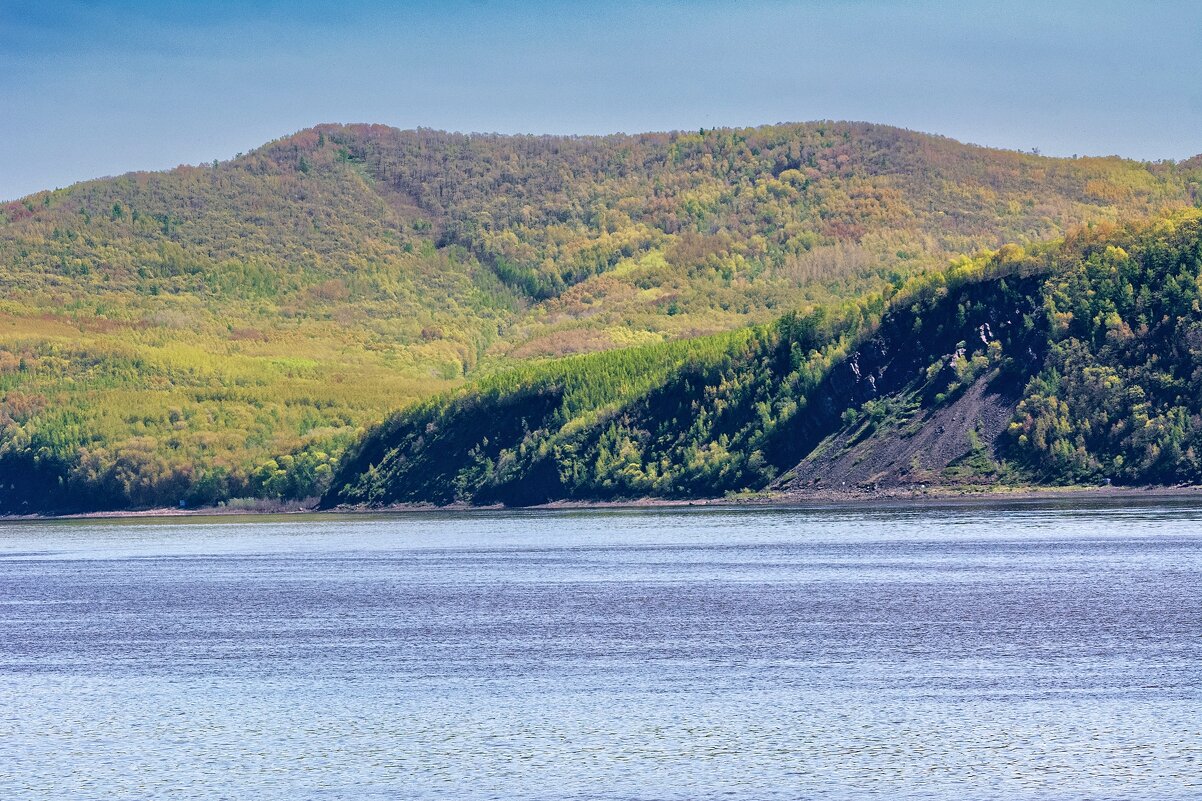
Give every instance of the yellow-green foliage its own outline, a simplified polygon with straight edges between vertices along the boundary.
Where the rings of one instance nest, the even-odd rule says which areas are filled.
[[[119,178],[37,196],[7,210],[12,221],[0,230],[0,507],[8,511],[213,502],[244,494],[299,497],[320,494],[329,478],[329,464],[364,427],[379,421],[387,410],[451,386],[470,370],[520,302],[460,247],[436,248],[428,239],[407,239],[397,231],[408,223],[385,204],[356,170],[330,168],[323,176],[275,172],[251,157],[239,164]]]

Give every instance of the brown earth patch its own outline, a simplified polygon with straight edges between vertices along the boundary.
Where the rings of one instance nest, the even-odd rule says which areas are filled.
[[[841,429],[826,439],[792,470],[774,483],[773,490],[789,493],[804,492],[820,488],[841,489],[878,489],[932,485],[991,484],[993,479],[987,465],[995,460],[998,441],[1014,414],[1016,400],[990,391],[987,378],[980,378],[954,400],[931,409],[921,409],[903,423],[883,426],[865,436],[862,425]],[[975,457],[978,469],[957,470],[957,465]]]

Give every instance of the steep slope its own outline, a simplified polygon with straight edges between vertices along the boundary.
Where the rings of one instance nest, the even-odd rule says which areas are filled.
[[[998,299],[980,332],[1004,340],[1019,319],[1025,363],[1004,362],[1005,369],[995,369],[991,340],[984,350],[970,338],[905,386],[890,386],[856,409],[852,404],[839,426],[774,487],[787,492],[1009,481],[1063,483],[1173,484],[1202,482],[1202,239],[1196,214],[1119,235],[1095,235],[1085,243],[1071,242],[1033,298],[1040,306],[1023,312]],[[1043,323],[1028,329],[1026,320],[1038,317]],[[1013,354],[1017,350],[1008,342],[1004,352]]]
[[[1042,259],[1014,251],[960,267],[955,273],[915,281],[887,302],[879,296],[801,317],[792,314],[770,326],[688,342],[691,352],[677,351],[675,360],[661,359],[648,371],[647,359],[619,360],[629,352],[610,352],[531,368],[400,413],[352,449],[340,467],[324,504],[403,501],[529,504],[561,499],[602,500],[645,496],[702,497],[765,486],[855,417],[877,415],[895,395],[941,407],[956,393],[967,369],[982,372],[981,359],[989,359],[996,378],[1032,370],[1039,361],[1039,326]],[[972,334],[977,343],[977,353],[963,341]],[[1011,413],[1018,395],[1011,377]]]
[[[614,353],[551,364],[402,413],[368,436],[341,466],[323,503],[498,502],[520,505],[559,499],[616,499],[646,496],[697,497],[768,487],[790,493],[930,484],[1063,483],[1111,479],[1119,483],[1199,482],[1202,474],[1202,214],[1187,211],[1155,222],[1079,230],[1063,243],[1026,249],[1011,246],[912,281],[895,294],[778,321],[775,325],[696,342],[677,367],[662,359],[649,371],[644,360],[620,363]],[[574,378],[592,389],[591,400],[563,388]],[[443,432],[455,432],[455,447],[444,447]]]
[[[1027,243],[1084,221],[1111,220],[1197,199],[1198,165],[1143,164],[1113,159],[1058,160],[972,147],[937,137],[866,124],[824,123],[752,129],[601,137],[471,136],[370,126],[317,126],[227,162],[93,181],[6,204],[0,220],[0,512],[216,502],[241,495],[300,498],[323,490],[342,447],[389,411],[520,359],[640,345],[734,329],[904,283],[905,278],[944,265],[949,255],[1012,240]]]
[[[1003,470],[1003,438],[1013,420],[1027,381],[1042,368],[1048,345],[1041,304],[1043,275],[1004,278],[973,283],[916,316],[897,309],[886,315],[879,331],[834,368],[818,392],[822,402],[813,405],[814,412],[800,427],[799,452],[806,454],[799,464],[771,483],[772,489],[788,493],[872,490],[989,483],[1002,479],[1024,481],[1027,477]]]

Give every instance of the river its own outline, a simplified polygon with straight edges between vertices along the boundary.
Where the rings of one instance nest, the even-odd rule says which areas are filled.
[[[1202,505],[1161,500],[1141,504],[1051,503],[736,509],[678,509],[0,523],[0,799],[29,799],[1188,799],[1202,798]]]

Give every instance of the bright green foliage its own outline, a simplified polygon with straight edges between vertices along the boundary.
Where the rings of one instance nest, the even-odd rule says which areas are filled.
[[[1202,482],[1202,233],[1197,215],[1155,223],[1134,231],[1101,231],[1070,245],[1080,253],[1048,282],[1044,295],[1053,340],[1045,368],[1032,380],[1012,428],[1016,457],[1029,465],[1041,478],[1058,481],[1097,481],[1107,477],[1118,483]]]
[[[525,476],[532,462],[551,455],[578,430],[586,429],[630,399],[641,396],[688,361],[711,362],[755,335],[747,330],[717,336],[586,355],[533,364],[485,378],[466,390],[420,404],[397,414],[348,452],[340,469],[340,499],[375,503],[397,500],[441,502],[486,500],[495,489]],[[388,459],[387,476],[375,466]]]
[[[1030,276],[1047,268],[1041,249],[1028,254],[1012,249],[959,263],[948,272],[915,278],[902,288],[802,315],[788,314],[773,324],[702,339],[580,357],[524,368],[397,414],[350,451],[323,503],[465,502],[523,505],[565,498],[699,497],[761,487],[792,466],[840,419],[840,411],[826,402],[833,392],[834,367],[848,372],[848,355],[875,336],[903,340],[913,364],[904,379],[924,373],[932,348],[952,348],[995,303],[1038,291]],[[980,367],[975,350],[955,376],[966,383]],[[1004,275],[1017,283],[976,296],[975,289],[1001,280]],[[1001,342],[994,342],[993,367],[1002,365]],[[955,380],[938,385],[947,394],[956,392]]]

